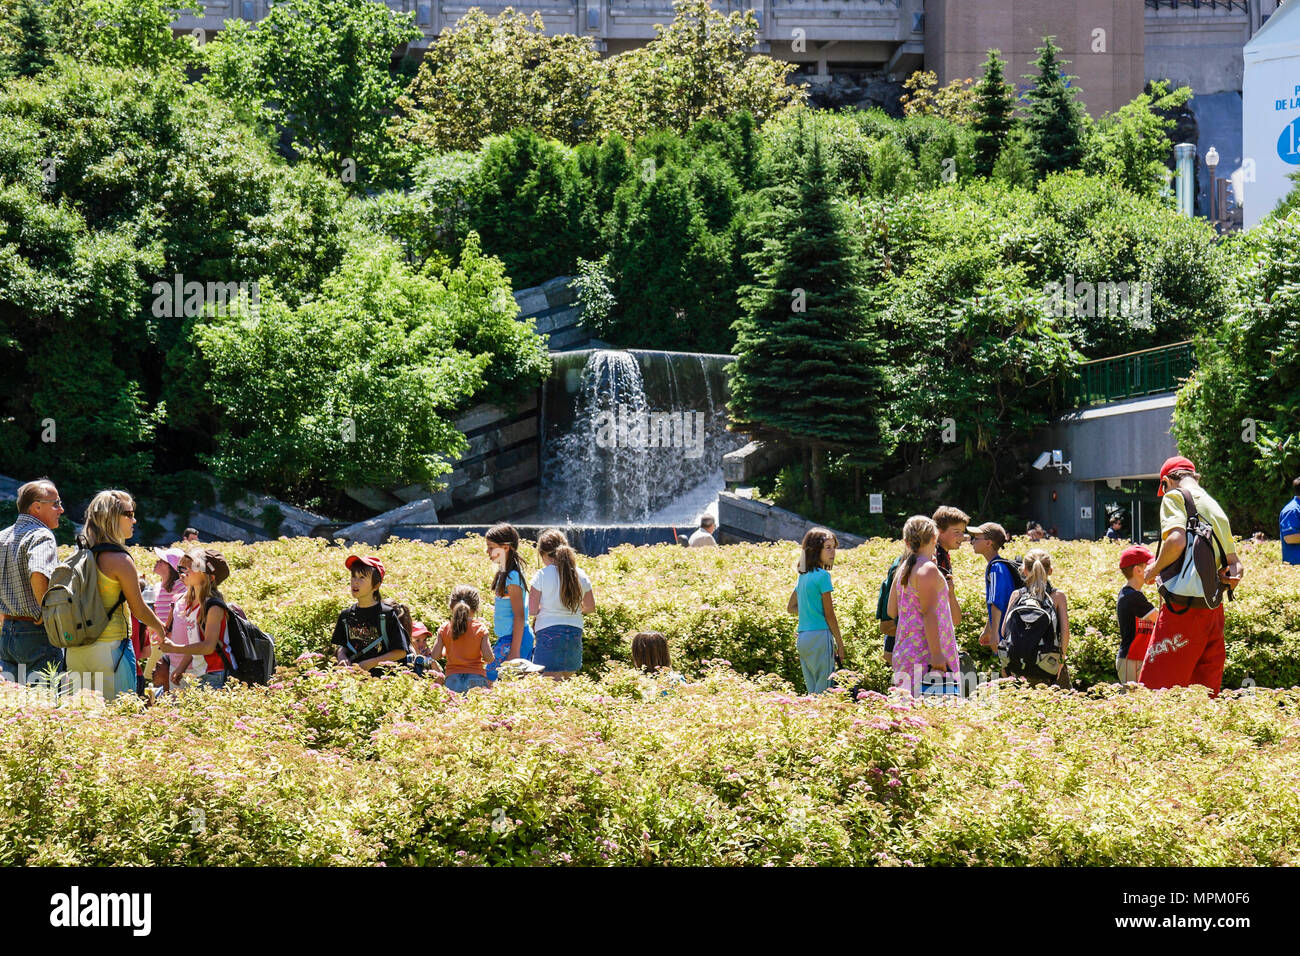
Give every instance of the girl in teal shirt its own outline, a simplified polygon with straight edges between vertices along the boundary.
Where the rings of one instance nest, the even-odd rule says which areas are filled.
[[[534,649],[534,634],[527,620],[524,598],[525,588],[523,563],[518,554],[520,539],[517,530],[507,523],[499,523],[488,530],[486,535],[488,555],[497,567],[492,586],[495,599],[493,621],[496,640],[493,647],[495,659],[486,669],[489,681],[497,680],[499,665],[505,661],[520,658],[531,659]]]
[[[787,611],[798,618],[797,646],[807,691],[811,694],[823,693],[831,684],[831,676],[844,658],[844,650],[832,599],[832,586],[829,570],[833,566],[838,543],[833,533],[824,528],[813,528],[806,533],[802,543],[798,582],[789,599]]]

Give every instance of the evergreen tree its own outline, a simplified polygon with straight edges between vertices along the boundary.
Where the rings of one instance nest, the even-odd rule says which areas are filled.
[[[40,72],[52,63],[51,50],[54,44],[48,11],[44,0],[19,0],[14,19],[14,26],[19,38],[19,46],[0,66],[0,75],[31,76]]]
[[[1030,102],[1025,124],[1029,133],[1030,160],[1038,179],[1051,173],[1079,167],[1084,155],[1083,117],[1082,108],[1076,99],[1077,89],[1069,86],[1068,81],[1078,78],[1061,73],[1066,61],[1056,60],[1061,48],[1055,46],[1050,37],[1045,37],[1034,64],[1038,70],[1037,74],[1026,74],[1024,78],[1034,80],[1034,85],[1026,95]]]
[[[977,117],[973,125],[976,131],[974,150],[975,171],[980,175],[987,178],[992,174],[1004,140],[1011,128],[1013,122],[1012,113],[1014,106],[1014,88],[1004,80],[1004,64],[999,55],[1000,50],[990,49],[988,53],[982,78],[975,88]]]
[[[883,437],[882,378],[879,368],[880,354],[860,278],[855,235],[837,202],[830,171],[818,137],[801,147],[803,173],[797,185],[783,187],[769,215],[765,217],[763,246],[750,257],[757,281],[741,288],[742,317],[733,325],[738,337],[732,375],[730,409],[734,429],[755,438],[799,442],[811,453],[811,495],[815,511],[823,507],[825,458],[829,449],[848,451],[854,462],[866,464],[879,459]]]

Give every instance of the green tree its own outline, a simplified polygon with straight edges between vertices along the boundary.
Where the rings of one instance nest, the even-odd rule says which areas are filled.
[[[491,355],[472,355],[454,346],[455,328],[446,304],[446,290],[438,281],[410,273],[394,246],[354,250],[313,300],[293,308],[271,293],[263,297],[257,317],[234,312],[197,328],[196,343],[209,370],[204,385],[228,427],[218,437],[210,463],[220,478],[279,489],[299,498],[328,489],[374,484],[388,487],[435,480],[466,444],[451,420],[453,412],[481,388]]]
[[[614,295],[620,307],[605,326],[617,346],[713,352],[726,351],[731,339],[726,327],[730,317],[726,295],[734,296],[734,285],[728,288],[729,251],[725,237],[711,233],[692,186],[691,169],[672,163],[652,167],[619,190],[610,216],[611,230],[610,253],[616,272]]]
[[[1038,72],[1024,76],[1034,83],[1025,95],[1029,102],[1025,123],[1029,136],[1029,158],[1036,175],[1040,179],[1052,173],[1077,168],[1084,158],[1084,113],[1076,98],[1077,89],[1068,84],[1077,77],[1065,75],[1062,70],[1068,61],[1058,61],[1057,55],[1061,50],[1046,36],[1034,64]]]
[[[558,275],[571,272],[579,255],[589,255],[594,249],[595,236],[588,236],[583,227],[584,193],[569,149],[524,128],[486,142],[469,194],[468,225],[480,234],[485,250],[503,259],[508,273],[519,288],[534,285]]]
[[[804,158],[804,174],[797,189],[785,189],[764,224],[764,245],[754,258],[755,282],[741,289],[742,317],[735,323],[737,360],[731,368],[730,412],[734,428],[753,437],[799,442],[809,449],[811,457],[811,495],[815,510],[824,506],[824,466],[828,449],[850,450],[858,462],[878,461],[884,451],[883,381],[878,367],[880,352],[874,328],[868,323],[853,230],[837,201],[832,178],[818,139],[814,136]]]
[[[421,36],[411,13],[397,14],[371,0],[284,0],[273,5],[268,16],[254,27],[230,19],[217,39],[206,47],[210,70],[205,81],[218,97],[233,102],[253,119],[287,129],[295,151],[356,189],[386,181],[394,175],[387,126],[401,89],[390,68],[396,48]]]
[[[1156,197],[1165,183],[1168,159],[1173,145],[1167,132],[1175,126],[1175,122],[1157,113],[1183,106],[1191,97],[1192,90],[1185,86],[1169,93],[1167,83],[1156,82],[1147,90],[1114,113],[1107,114],[1091,128],[1083,167],[1094,174],[1106,176],[1130,191],[1146,197]]]
[[[403,112],[397,124],[401,140],[418,151],[462,149],[476,150],[484,137],[508,133],[522,125],[569,145],[595,138],[593,87],[600,79],[603,68],[598,53],[588,38],[565,33],[547,35],[539,12],[529,17],[510,8],[492,19],[474,7],[450,30],[446,31],[431,44],[412,83],[398,101]]]
[[[0,76],[31,76],[51,65],[56,43],[46,0],[18,0],[14,7],[4,12],[10,20],[11,29],[0,34]]]
[[[976,174],[987,178],[992,174],[1003,144],[1013,124],[1014,97],[1014,87],[1004,80],[1004,63],[1000,58],[1000,50],[989,49],[982,77],[975,89],[975,105],[976,117],[973,124],[976,134],[974,145],[974,165]]]
[[[674,0],[675,19],[667,26],[656,24],[656,36],[647,45],[604,60],[604,71],[597,91],[597,126],[634,139],[647,130],[662,129],[684,134],[699,120],[708,117],[721,119],[746,110],[759,125],[789,106],[804,101],[807,91],[785,81],[795,65],[752,53],[757,40],[757,22],[752,11],[733,11],[725,16],[713,9],[710,0]]]

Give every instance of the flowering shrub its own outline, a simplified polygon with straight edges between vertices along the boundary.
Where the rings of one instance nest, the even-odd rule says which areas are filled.
[[[583,865],[868,864],[1186,865],[1293,864],[1300,861],[1300,692],[1263,690],[1211,700],[1202,689],[1120,694],[1105,685],[1088,694],[998,685],[986,699],[930,705],[865,691],[801,697],[779,677],[750,679],[717,662],[700,665],[700,680],[684,689],[613,664],[597,679],[505,681],[460,697],[402,670],[376,680],[310,656],[281,669],[272,687],[190,692],[147,709],[136,699],[64,701],[58,708],[0,683],[0,865],[579,864]]]
[[[803,689],[795,642],[796,622],[784,609],[796,577],[797,544],[779,543],[690,550],[675,546],[621,547],[607,555],[579,560],[591,577],[598,598],[597,612],[586,619],[583,669],[591,673],[607,661],[629,661],[628,635],[639,629],[660,630],[668,637],[675,665],[691,674],[707,659],[724,659],[742,674],[772,673]],[[233,575],[222,590],[278,641],[281,661],[305,652],[326,653],[337,613],[350,602],[343,560],[348,552],[319,539],[303,538],[244,545],[218,544],[230,561]],[[1227,661],[1224,687],[1240,687],[1247,678],[1259,686],[1291,687],[1300,684],[1300,568],[1282,565],[1277,544],[1257,548],[1241,545],[1247,575],[1235,600],[1226,604]],[[1047,542],[1054,565],[1053,583],[1068,595],[1071,631],[1071,670],[1078,687],[1115,680],[1113,657],[1119,642],[1114,600],[1123,582],[1117,569],[1119,549],[1105,542]],[[389,571],[382,593],[409,604],[414,617],[433,627],[447,618],[446,601],[454,585],[467,582],[481,589],[485,621],[492,617],[491,574],[482,539],[474,537],[450,544],[395,541],[377,549]],[[833,575],[835,606],[846,642],[847,666],[860,674],[863,686],[882,691],[889,686],[875,614],[879,585],[899,545],[887,539],[874,539],[859,547],[839,551]],[[982,670],[992,666],[991,653],[977,644],[984,623],[983,560],[965,546],[953,554],[956,585],[964,616],[957,637]],[[1030,546],[1019,538],[1002,550],[1013,559]],[[152,551],[135,549],[140,568],[153,567]],[[537,569],[536,553],[526,544],[522,552],[531,569]]]

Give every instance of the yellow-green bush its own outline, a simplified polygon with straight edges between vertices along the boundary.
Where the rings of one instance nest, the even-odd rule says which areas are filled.
[[[777,676],[748,679],[723,666],[705,667],[697,684],[679,689],[612,664],[599,679],[506,681],[462,698],[404,671],[378,679],[310,657],[282,669],[272,687],[191,692],[146,709],[138,698],[122,698],[97,713],[85,699],[66,699],[58,709],[27,700],[14,684],[0,684],[0,865],[475,864],[840,864],[1223,865],[1300,863],[1300,692],[1263,690],[1211,700],[1202,688],[1122,694],[1105,685],[1088,694],[999,686],[990,697],[932,705],[866,692],[799,697]]]
[[[579,559],[597,593],[597,613],[585,621],[584,669],[591,670],[607,660],[628,660],[627,635],[638,629],[660,630],[669,637],[675,663],[689,672],[708,659],[726,659],[742,674],[774,673],[803,689],[795,644],[796,622],[784,610],[795,581],[796,544],[780,543],[691,550],[673,546],[622,548],[603,556]],[[232,576],[223,591],[279,641],[283,661],[305,651],[326,652],[336,615],[350,600],[344,550],[317,539],[285,539],[254,545],[219,545],[231,562]],[[1224,687],[1239,687],[1247,677],[1259,686],[1290,687],[1300,684],[1300,568],[1282,565],[1277,544],[1241,552],[1248,571],[1235,601],[1226,604],[1227,661]],[[1070,611],[1072,672],[1079,687],[1114,680],[1114,654],[1119,642],[1114,600],[1123,582],[1117,569],[1119,548],[1106,542],[1047,542],[1054,566],[1053,584],[1067,593]],[[490,569],[481,537],[449,544],[396,541],[377,549],[389,570],[383,593],[408,603],[415,617],[434,627],[446,617],[446,598],[457,583],[477,585],[484,598],[483,617],[491,620]],[[833,571],[834,597],[849,659],[845,665],[861,673],[867,687],[884,690],[888,684],[875,617],[878,586],[899,545],[876,538],[863,546],[840,551]],[[958,639],[980,664],[993,660],[976,642],[984,623],[983,560],[965,546],[953,554],[956,585],[964,616]],[[1010,558],[1024,552],[1029,543],[1018,538],[1002,552]],[[153,566],[152,551],[135,549],[141,568]],[[523,556],[535,570],[536,554],[526,545]]]

